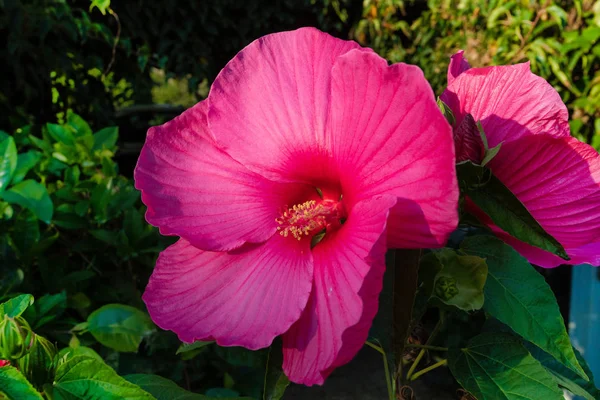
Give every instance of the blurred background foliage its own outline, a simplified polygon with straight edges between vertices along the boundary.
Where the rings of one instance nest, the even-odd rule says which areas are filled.
[[[374,49],[391,62],[419,64],[438,95],[444,90],[448,57],[461,48],[473,67],[530,61],[533,72],[547,79],[560,93],[570,112],[572,134],[600,150],[600,1],[452,0],[407,1],[399,0],[220,0],[208,1],[0,0],[0,56],[3,72],[0,87],[0,302],[18,293],[33,293],[37,302],[24,315],[33,330],[63,347],[92,346],[119,374],[152,373],[171,378],[183,387],[208,394],[260,396],[266,354],[206,346],[173,351],[181,344],[173,334],[155,329],[145,318],[141,296],[158,253],[173,240],[161,236],[142,219],[145,210],[130,177],[148,126],[166,121],[206,96],[216,74],[237,51],[260,35],[310,25],[339,37],[355,40]],[[121,334],[134,346],[123,352]],[[132,318],[139,330],[129,330]]]

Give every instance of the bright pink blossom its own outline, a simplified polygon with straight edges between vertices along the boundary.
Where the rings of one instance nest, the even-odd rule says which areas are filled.
[[[441,98],[452,110],[456,119],[456,128],[469,115],[481,123],[491,148],[502,142],[500,152],[488,165],[496,176],[515,194],[544,229],[564,246],[571,260],[565,261],[550,253],[517,240],[493,224],[491,220],[471,203],[469,208],[500,237],[524,255],[532,263],[545,267],[554,267],[564,263],[575,264],[585,263],[600,265],[600,155],[592,147],[571,137],[568,122],[568,112],[559,95],[544,79],[531,73],[529,63],[483,68],[470,68],[460,51],[451,58],[448,74],[448,86]],[[459,141],[455,140],[457,157],[470,151]]]
[[[338,40],[313,28],[267,35],[251,43],[231,60],[214,81],[208,98],[168,123],[150,129],[135,172],[135,182],[148,209],[146,219],[164,234],[181,236],[181,240],[161,253],[143,298],[154,321],[161,327],[176,332],[182,341],[216,340],[219,345],[255,349],[268,347],[276,336],[283,335],[284,371],[294,383],[321,384],[334,368],[349,361],[363,345],[377,309],[385,265],[384,257],[387,247],[441,247],[457,224],[457,192],[451,129],[437,107],[432,91],[419,68],[403,64],[388,65],[384,59],[350,41]]]
[[[0,359],[0,368],[5,366],[9,366],[10,364],[11,363],[7,360]]]

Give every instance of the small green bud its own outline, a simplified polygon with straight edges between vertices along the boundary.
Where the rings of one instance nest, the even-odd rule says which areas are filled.
[[[57,353],[57,349],[55,345],[43,337],[34,334],[34,343],[30,350],[27,354],[16,361],[17,365],[19,369],[36,388],[41,389],[42,385],[52,379],[54,368],[54,359]]]
[[[34,335],[28,323],[21,317],[11,318],[4,314],[4,318],[0,322],[0,359],[13,360],[19,359],[28,353],[34,342]]]

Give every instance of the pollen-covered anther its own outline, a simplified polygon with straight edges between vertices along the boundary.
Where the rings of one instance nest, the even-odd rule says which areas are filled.
[[[283,237],[290,235],[299,240],[306,236],[316,233],[333,225],[339,225],[340,220],[343,216],[341,203],[330,200],[316,201],[312,199],[301,204],[297,204],[283,212],[281,216],[275,220],[279,225],[277,229]]]

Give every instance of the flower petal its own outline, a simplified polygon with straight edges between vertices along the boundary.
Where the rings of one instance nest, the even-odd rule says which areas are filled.
[[[163,329],[174,331],[182,341],[190,343],[196,340],[215,340],[221,346],[242,346],[251,349],[268,347],[274,338],[286,331],[300,316],[307,302],[311,289],[313,262],[308,241],[297,241],[275,235],[262,245],[251,244],[229,253],[201,251],[182,239],[162,252],[143,297],[153,321]]]
[[[471,68],[464,56],[464,51],[460,50],[451,57],[448,69],[447,76],[447,84],[449,87],[456,77],[458,77],[462,73],[467,70]]]
[[[476,121],[481,121],[491,148],[502,142],[514,140],[524,136],[543,133],[558,137],[569,136],[568,111],[555,89],[542,78],[531,73],[529,63],[515,65],[480,68],[472,68],[462,73],[451,82],[440,98],[452,109],[458,125],[467,113],[471,114]]]
[[[380,194],[393,194],[400,199],[390,215],[388,244],[392,247],[436,247],[444,244],[458,222],[457,210],[458,190],[454,166],[455,162],[453,140],[451,128],[438,108],[431,88],[418,67],[405,64],[396,64],[388,66],[385,60],[375,54],[354,50],[338,58],[332,72],[332,105],[330,127],[334,158],[339,167],[344,197],[350,204]]]
[[[208,100],[210,105],[208,116],[209,124],[217,142],[234,158],[250,169],[272,179],[289,178],[289,165],[295,162],[298,154],[319,154],[328,148],[324,134],[330,95],[330,72],[336,58],[350,50],[360,47],[357,43],[338,39],[312,28],[303,28],[298,30],[267,35],[253,42],[237,54],[218,75],[212,86]]]
[[[190,241],[193,245],[206,250],[229,250],[240,246],[245,242],[263,242],[275,233],[277,214],[284,205],[293,203],[298,194],[306,190],[315,191],[302,185],[275,183],[249,171],[218,148],[210,137],[206,121],[207,102],[201,102],[167,124],[150,128],[134,174],[136,188],[142,191],[142,199],[148,208],[146,215],[148,222],[160,228],[160,232],[167,235],[178,235]]]
[[[571,137],[557,138],[547,135],[538,135],[526,137],[504,144],[499,153],[489,164],[494,173],[517,197],[546,231],[557,239],[566,249],[579,247],[597,241],[600,236],[600,155],[591,147]]]
[[[395,196],[378,196],[378,197],[360,202],[355,205],[342,229],[327,237],[313,249],[315,268],[313,292],[302,316],[283,337],[284,343],[284,371],[291,381],[308,385],[322,384],[334,368],[348,362],[363,346],[378,307],[378,297],[382,287],[382,279],[385,268],[385,256],[386,248],[385,237],[386,223],[389,208],[395,204]]]

